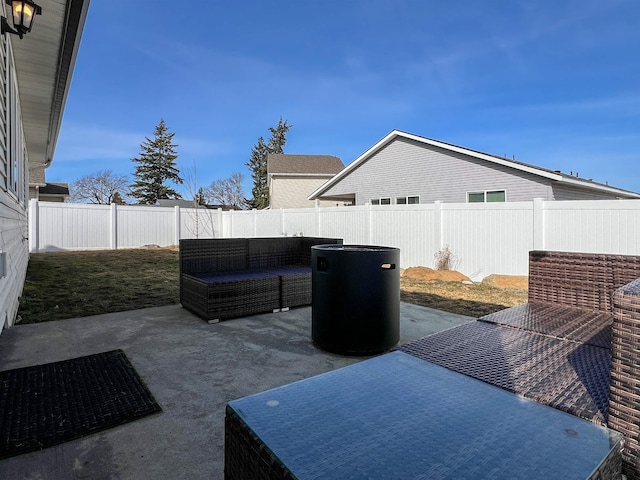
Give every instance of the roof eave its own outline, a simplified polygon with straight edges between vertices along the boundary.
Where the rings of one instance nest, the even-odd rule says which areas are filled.
[[[388,143],[400,133],[398,130],[394,130],[383,138],[353,161],[331,179],[313,192],[306,198],[309,200],[314,200],[320,197],[325,192],[356,168],[368,158]]]
[[[27,153],[30,164],[41,164],[47,168],[52,161],[60,129],[73,71],[88,10],[90,0],[63,0],[49,3],[41,15],[36,18],[34,28],[23,40],[11,39],[15,61]]]
[[[327,191],[383,147],[399,137],[409,139],[424,144],[484,160],[494,164],[501,165],[551,180],[622,196],[640,198],[640,194],[579,179],[572,178],[562,174],[520,163],[515,162],[495,156],[445,143],[397,130],[394,130],[387,135],[357,158],[339,173],[317,189],[308,196],[308,200],[314,200],[320,197]]]
[[[622,196],[626,198],[633,198],[640,199],[640,194],[634,192],[596,183],[590,181],[577,178],[565,177],[560,180],[561,183],[565,183],[570,185],[587,189],[595,190],[618,196]]]

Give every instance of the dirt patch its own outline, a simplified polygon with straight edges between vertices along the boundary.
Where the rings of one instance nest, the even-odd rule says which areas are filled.
[[[493,287],[505,289],[511,289],[528,290],[528,276],[517,276],[501,275],[493,274],[486,277],[482,280],[482,284],[488,285]]]
[[[401,276],[407,278],[424,281],[468,282],[472,281],[468,277],[454,270],[436,270],[426,267],[410,267],[401,271]]]

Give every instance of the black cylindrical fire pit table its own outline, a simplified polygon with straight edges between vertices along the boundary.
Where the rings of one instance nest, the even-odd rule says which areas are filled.
[[[399,340],[400,280],[399,271],[399,249],[390,247],[355,245],[320,245],[311,247],[312,255],[312,339],[316,345],[328,351],[343,354],[364,355],[378,353],[388,350],[397,344]]]

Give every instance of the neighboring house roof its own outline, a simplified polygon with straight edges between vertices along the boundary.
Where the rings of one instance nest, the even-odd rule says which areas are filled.
[[[267,174],[278,174],[313,175],[317,174],[326,175],[334,175],[343,170],[344,166],[343,162],[337,157],[328,155],[309,155],[287,154],[269,154],[267,157]]]
[[[57,0],[45,2],[42,6],[42,14],[35,17],[33,29],[22,40],[15,36],[11,38],[19,86],[21,113],[24,129],[24,135],[30,164],[40,164],[46,168],[52,160],[62,120],[63,112],[90,0]]]
[[[599,183],[594,181],[563,173],[557,170],[551,170],[493,155],[458,146],[397,130],[395,129],[357,158],[339,173],[309,195],[308,200],[314,200],[321,197],[324,193],[343,179],[383,148],[398,138],[404,138],[435,147],[470,156],[496,164],[508,167],[572,186],[604,192],[615,195],[621,195],[627,198],[640,198],[640,194]]]
[[[68,197],[70,195],[68,183],[48,183],[43,186],[40,186],[38,190],[39,195],[56,196],[64,196]]]
[[[157,202],[157,206],[166,207],[175,207],[177,206],[181,208],[194,208],[195,204],[194,200],[176,199],[158,199]]]
[[[176,199],[159,199],[156,206],[165,207],[175,207],[177,206],[181,208],[195,208],[194,200]],[[233,210],[241,210],[241,208],[236,206],[224,205],[199,205],[198,208],[214,209]]]

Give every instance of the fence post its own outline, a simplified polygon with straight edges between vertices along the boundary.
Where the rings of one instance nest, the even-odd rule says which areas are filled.
[[[286,230],[285,227],[285,216],[284,209],[282,208],[280,208],[280,219],[281,233],[283,236],[287,236]]]
[[[117,240],[117,204],[111,202],[110,207],[110,249],[118,249]]]
[[[320,209],[319,203],[320,202],[316,201],[315,209],[316,223],[316,236],[318,237],[322,237],[321,230]]]
[[[181,236],[181,211],[180,207],[176,205],[175,207],[174,205],[175,233],[175,245],[178,247]],[[196,212],[197,216],[198,212]]]
[[[365,208],[365,242],[368,246],[372,244],[372,207],[370,203],[366,202],[364,206]]]
[[[222,222],[224,221],[222,217],[222,208],[218,208],[216,211],[217,215],[217,220],[216,224],[211,226],[211,238],[213,238],[224,237],[223,224]]]
[[[37,253],[39,249],[39,204],[37,199],[30,200],[29,225],[29,250],[33,253]]]
[[[541,198],[533,198],[533,250],[543,250],[545,247],[545,243],[544,239],[545,235],[544,216],[544,200]]]
[[[433,226],[436,251],[442,250],[443,246],[443,216],[442,201],[434,201],[434,222]]]

